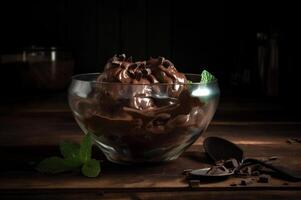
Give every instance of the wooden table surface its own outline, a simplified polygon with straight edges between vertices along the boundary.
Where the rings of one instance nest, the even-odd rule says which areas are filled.
[[[171,162],[149,166],[122,166],[110,163],[106,160],[99,149],[93,151],[94,157],[103,160],[101,176],[94,178],[87,178],[75,173],[69,173],[57,175],[45,175],[37,173],[34,169],[34,163],[50,155],[59,155],[58,143],[64,139],[79,141],[83,135],[76,123],[68,107],[66,98],[61,95],[48,95],[41,97],[29,98],[1,104],[0,109],[0,199],[127,199],[169,199],[173,198],[182,199],[215,199],[219,198],[226,199],[301,199],[301,182],[289,182],[274,178],[268,183],[256,183],[246,186],[230,186],[231,183],[239,183],[241,179],[232,177],[226,180],[218,182],[210,182],[202,181],[198,187],[191,188],[181,173],[186,169],[194,169],[209,166],[207,158],[203,152],[202,143],[203,139],[208,136],[219,136],[230,140],[238,144],[245,152],[247,157],[261,158],[275,155],[279,158],[274,162],[284,164],[291,169],[301,173],[301,144],[290,144],[286,143],[287,138],[301,138],[301,118],[299,117],[300,109],[281,101],[237,99],[222,99],[217,112],[207,131],[178,159]]]

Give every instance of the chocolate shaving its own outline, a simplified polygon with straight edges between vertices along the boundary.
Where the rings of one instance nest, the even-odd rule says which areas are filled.
[[[218,175],[225,174],[229,173],[229,170],[222,165],[223,166],[212,166],[207,172],[208,175]]]
[[[252,184],[253,184],[253,180],[250,178],[245,178],[247,179],[242,179],[240,183],[240,185],[245,186]]]
[[[229,169],[234,169],[238,167],[239,165],[238,161],[235,159],[231,159],[227,160],[223,163],[226,168]]]
[[[182,174],[185,175],[189,175],[187,174],[193,170],[191,169],[187,169],[183,170]]]
[[[269,183],[271,178],[270,175],[265,174],[261,174],[263,175],[260,175],[258,181],[256,182],[261,183]]]
[[[289,140],[288,138],[286,142],[289,144],[292,144],[301,143],[301,138],[290,138]]]

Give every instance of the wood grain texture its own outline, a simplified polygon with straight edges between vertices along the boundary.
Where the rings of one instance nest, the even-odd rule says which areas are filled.
[[[34,190],[41,189],[45,190],[66,189],[82,189],[106,191],[125,191],[129,190],[134,191],[166,191],[178,190],[187,191],[191,190],[185,180],[185,178],[181,173],[186,169],[195,169],[209,166],[209,162],[200,145],[194,145],[178,159],[171,162],[151,165],[131,166],[122,166],[110,163],[105,159],[99,150],[94,150],[94,156],[102,160],[102,174],[97,178],[92,179],[81,176],[75,173],[67,173],[59,176],[43,175],[36,172],[29,162],[35,162],[46,156],[58,154],[58,149],[54,148],[37,147],[33,148],[28,147],[18,148],[1,148],[1,155],[2,159],[6,165],[1,167],[1,175],[0,190]],[[239,145],[246,151],[246,157],[263,158],[277,154],[278,160],[274,162],[280,164],[285,163],[290,169],[301,173],[299,166],[301,161],[295,158],[301,157],[301,145],[292,145],[285,144],[281,145]],[[242,178],[231,178],[226,180],[218,182],[210,182],[202,180],[200,186],[193,190],[215,190],[219,191],[236,190],[250,190],[301,189],[301,183],[297,182],[290,182],[289,185],[283,185],[284,181],[276,178],[267,184],[257,183],[247,186],[230,187],[231,183],[239,183]]]
[[[47,199],[59,200],[64,199],[69,200],[80,199],[90,200],[94,199],[111,200],[135,200],[139,199],[144,200],[155,200],[160,199],[164,200],[177,199],[190,199],[195,200],[204,199],[213,200],[217,199],[234,200],[266,199],[277,200],[283,199],[298,200],[301,194],[301,192],[297,190],[287,191],[194,191],[186,192],[182,191],[178,192],[139,192],[141,193],[136,192],[124,193],[126,192],[115,193],[108,192],[104,193],[95,191],[85,191],[80,190],[75,193],[71,191],[61,191],[60,190],[53,192],[42,192],[32,196],[32,193],[24,192],[12,192],[2,195],[2,198],[10,200],[19,199],[22,197],[22,199],[28,199],[32,200]]]
[[[171,162],[144,166],[121,166],[108,162],[99,149],[95,148],[93,152],[95,158],[102,160],[102,174],[97,178],[86,178],[76,173],[67,173],[56,176],[39,174],[34,169],[35,163],[48,156],[59,155],[58,143],[65,139],[79,141],[82,136],[82,132],[75,122],[63,96],[50,96],[42,98],[37,97],[22,103],[17,101],[7,106],[0,106],[0,151],[1,163],[5,163],[0,166],[0,199],[16,199],[21,196],[25,199],[69,199],[73,198],[82,199],[152,199],[156,198],[169,199],[176,196],[180,199],[190,199],[203,198],[214,199],[223,197],[225,199],[255,199],[261,197],[268,199],[279,199],[283,198],[294,199],[300,198],[301,182],[290,182],[286,185],[284,180],[273,178],[269,184],[257,183],[247,186],[230,187],[230,183],[239,183],[241,179],[232,177],[219,182],[209,182],[203,179],[198,188],[190,188],[181,171],[187,169],[194,169],[209,166],[209,161],[203,151],[202,143],[204,138],[208,136],[221,136],[236,143],[246,152],[246,157],[261,158],[277,155],[276,164],[284,164],[291,169],[301,174],[300,166],[301,144],[286,144],[287,139],[301,136],[301,121],[293,115],[288,118],[281,118],[286,112],[285,108],[278,102],[255,101],[251,100],[234,102],[231,100],[222,102],[216,117],[209,127],[206,133],[177,160]]]

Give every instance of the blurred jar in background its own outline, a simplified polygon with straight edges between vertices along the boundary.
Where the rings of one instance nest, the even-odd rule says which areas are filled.
[[[1,55],[0,61],[2,78],[0,80],[1,85],[6,91],[11,92],[16,89],[18,90],[23,89],[22,93],[23,92],[38,91],[57,91],[61,90],[66,89],[70,81],[73,74],[74,62],[71,52],[55,47],[38,47],[32,46],[32,47],[21,50],[15,53],[10,53]]]

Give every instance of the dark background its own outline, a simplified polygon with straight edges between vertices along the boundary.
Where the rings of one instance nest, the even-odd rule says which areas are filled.
[[[124,53],[137,59],[145,59],[151,56],[163,56],[171,60],[179,70],[183,72],[200,73],[202,69],[207,69],[218,77],[223,95],[236,96],[271,96],[283,98],[298,96],[300,83],[299,84],[300,53],[299,8],[294,1],[263,1],[259,0],[233,1],[224,1],[212,0],[208,1],[136,0],[97,0],[83,1],[61,0],[31,0],[23,1],[12,0],[0,2],[1,35],[0,40],[0,53],[4,55],[32,45],[47,46],[58,46],[72,52],[75,60],[75,73],[94,72],[102,71],[104,65],[107,59],[118,53]],[[258,66],[258,46],[265,48],[266,52],[264,71],[264,81],[260,82]],[[270,72],[271,67],[270,56],[272,39],[277,46],[279,55],[278,63],[279,67],[276,71]],[[277,87],[277,92],[270,94],[267,91],[269,87]],[[259,35],[265,35],[265,40],[260,40]]]

